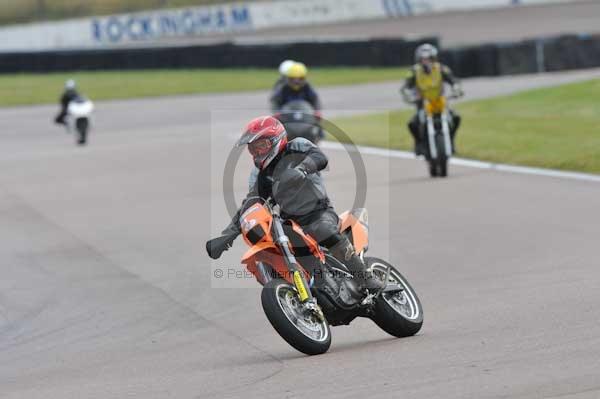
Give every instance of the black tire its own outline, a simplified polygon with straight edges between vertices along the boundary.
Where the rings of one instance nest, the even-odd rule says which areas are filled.
[[[329,348],[331,344],[331,334],[328,322],[324,319],[321,326],[324,330],[322,339],[316,340],[308,336],[299,329],[287,316],[279,300],[280,290],[296,290],[288,282],[282,279],[273,279],[263,286],[261,297],[262,305],[264,312],[272,326],[285,341],[297,350],[308,355],[315,355],[325,353]]]
[[[440,177],[447,177],[448,175],[448,171],[447,167],[448,163],[448,160],[445,156],[442,160],[441,158],[440,161],[439,167],[440,171],[439,173]]]
[[[434,178],[438,176],[437,160],[431,159],[429,161],[429,171],[430,177]]]
[[[438,154],[437,165],[438,171],[437,175],[441,177],[447,177],[448,172],[447,167],[448,162],[448,158],[446,154],[446,147],[444,141],[443,135],[439,133],[436,137],[436,145],[438,150]]]
[[[374,272],[379,275],[382,275],[388,267],[392,267],[391,277],[400,281],[404,289],[402,298],[408,303],[411,310],[410,318],[399,312],[389,303],[394,301],[393,295],[381,294],[376,301],[374,309],[374,314],[371,318],[380,328],[389,334],[396,337],[406,337],[415,335],[421,329],[423,322],[423,309],[419,299],[416,293],[405,277],[395,268],[387,262],[377,258],[365,257],[365,261],[368,267],[373,267]]]
[[[79,118],[76,122],[76,128],[79,134],[78,143],[80,145],[85,145],[87,141],[87,135],[89,124],[89,122],[87,118]]]

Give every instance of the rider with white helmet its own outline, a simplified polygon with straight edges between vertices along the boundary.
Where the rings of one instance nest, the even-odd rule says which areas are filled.
[[[276,92],[280,89],[279,88],[285,85],[287,78],[287,74],[289,70],[296,62],[292,60],[288,59],[286,59],[279,65],[278,70],[280,75],[278,79],[275,83],[272,90],[274,94]]]
[[[279,67],[279,72],[281,76],[286,76],[286,75],[288,71],[295,63],[295,61],[288,59],[282,62]]]
[[[65,124],[65,116],[66,118],[69,103],[77,99],[81,98],[81,96],[78,92],[76,82],[72,79],[65,81],[64,90],[60,100],[61,110],[55,119],[55,122],[59,124]]]

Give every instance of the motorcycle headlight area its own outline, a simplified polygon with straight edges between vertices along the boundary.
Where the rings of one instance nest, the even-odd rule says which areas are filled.
[[[261,241],[265,236],[265,232],[261,225],[257,224],[246,233],[246,237],[250,243],[251,242],[254,245]]]

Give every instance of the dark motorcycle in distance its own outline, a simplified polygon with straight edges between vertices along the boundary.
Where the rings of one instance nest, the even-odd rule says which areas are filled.
[[[310,355],[322,354],[329,349],[331,342],[330,326],[348,325],[357,317],[371,318],[382,330],[396,337],[407,337],[416,334],[421,328],[423,321],[423,310],[416,293],[407,280],[394,266],[379,258],[365,256],[368,246],[368,218],[366,209],[357,209],[340,215],[340,231],[350,239],[359,255],[378,278],[385,282],[385,286],[380,290],[372,292],[360,290],[347,267],[331,255],[310,236],[294,221],[283,219],[271,201],[257,198],[255,202],[245,206],[240,221],[242,235],[249,248],[241,261],[263,287],[261,298],[263,310],[272,326],[285,341],[300,352]],[[217,259],[230,246],[237,235],[217,237],[206,244],[210,258]]]
[[[283,106],[276,116],[279,121],[285,126],[289,140],[299,137],[305,138],[316,144],[325,136],[320,123],[320,119],[316,114],[315,110],[309,102],[302,100],[293,100]]]

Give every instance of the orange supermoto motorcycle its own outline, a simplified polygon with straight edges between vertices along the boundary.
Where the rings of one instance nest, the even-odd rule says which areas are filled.
[[[347,325],[357,317],[368,317],[387,333],[397,337],[412,336],[420,330],[423,322],[423,312],[421,304],[414,290],[403,275],[389,263],[377,258],[364,256],[368,246],[367,210],[362,208],[340,214],[341,225],[340,231],[350,239],[357,252],[376,276],[387,282],[383,288],[376,292],[360,291],[346,266],[333,257],[296,223],[282,218],[270,200],[260,200],[244,208],[240,218],[241,230],[244,240],[250,248],[243,257],[241,261],[263,287],[261,297],[263,310],[269,321],[282,338],[299,351],[309,355],[321,354],[329,349],[331,342],[330,326]],[[232,237],[224,236],[207,242],[208,255],[216,259],[231,245]]]

